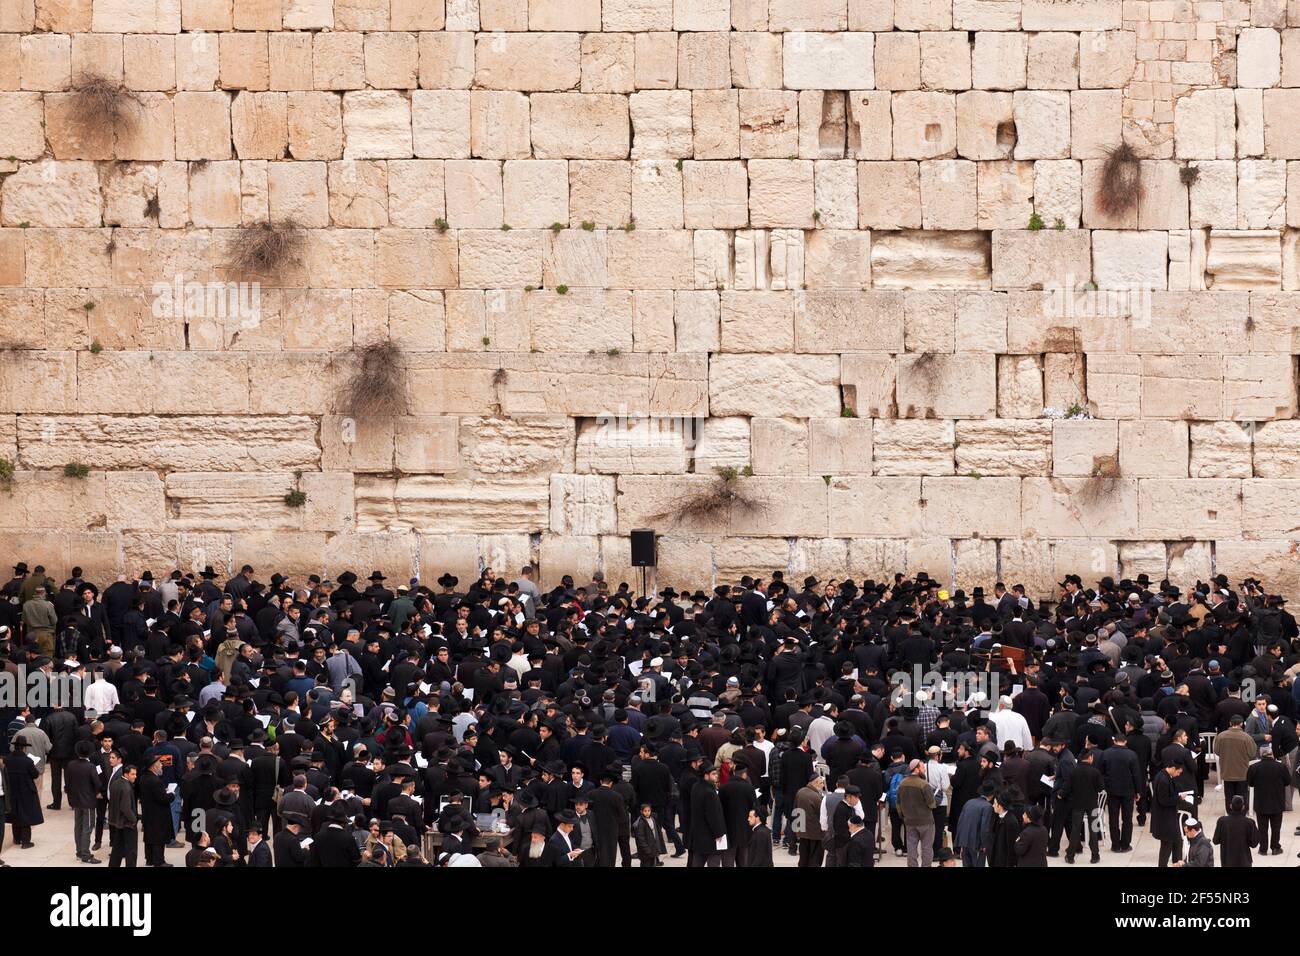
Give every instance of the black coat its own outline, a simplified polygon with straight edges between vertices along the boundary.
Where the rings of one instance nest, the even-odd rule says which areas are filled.
[[[1018,865],[1018,857],[1015,849],[1020,833],[1020,822],[1015,812],[1009,810],[1000,817],[994,819],[988,857],[989,867],[1014,867]]]
[[[78,758],[69,762],[65,769],[64,784],[67,794],[69,806],[74,809],[95,809],[98,799],[103,792],[103,783],[97,765],[84,758]]]
[[[1048,830],[1040,824],[1029,824],[1021,832],[1016,841],[1014,848],[1018,867],[1047,867]]]
[[[39,773],[36,764],[29,759],[25,749],[11,753],[4,758],[6,816],[10,823],[17,825],[35,826],[44,823],[39,797],[38,784]]]
[[[729,847],[733,849],[749,845],[750,831],[748,820],[748,812],[757,807],[754,788],[746,779],[734,778],[721,786],[718,792],[721,802],[724,816]]]
[[[164,845],[174,840],[175,832],[172,823],[171,808],[171,799],[166,790],[162,777],[150,772],[144,772],[139,776],[140,816],[143,827],[143,842],[148,845]]]
[[[691,788],[691,802],[690,825],[688,840],[689,849],[696,854],[703,856],[718,853],[716,841],[728,831],[718,790],[711,783],[702,779]]]
[[[1213,839],[1214,844],[1220,846],[1220,866],[1225,867],[1251,867],[1253,863],[1251,849],[1259,844],[1260,834],[1255,820],[1244,813],[1231,813],[1218,819]]]
[[[616,862],[616,856],[620,838],[629,836],[630,821],[623,797],[611,787],[600,786],[589,793],[589,809],[592,817],[595,840],[595,858],[586,864],[612,868]]]
[[[272,840],[274,867],[306,867],[308,862],[308,851],[301,846],[301,835],[295,835],[287,829],[283,829],[275,834]]]
[[[1249,767],[1247,774],[1247,783],[1252,791],[1252,805],[1255,813],[1267,815],[1284,813],[1285,809],[1285,792],[1290,780],[1290,775],[1285,765],[1276,759],[1265,758]]]
[[[864,827],[849,839],[845,849],[845,867],[874,867],[875,861],[873,832]]]
[[[1182,797],[1178,789],[1178,781],[1173,780],[1164,769],[1156,775],[1152,785],[1151,820],[1151,830],[1153,837],[1163,842],[1174,842],[1182,840],[1182,831],[1178,817],[1179,811],[1193,812],[1193,805]]]
[[[751,830],[748,839],[748,850],[746,862],[746,867],[767,868],[774,867],[772,847],[772,838],[770,829],[765,825],[761,825]]]
[[[352,835],[346,827],[326,825],[316,836],[310,850],[310,865],[314,867],[346,867],[357,866],[361,859],[361,851]]]

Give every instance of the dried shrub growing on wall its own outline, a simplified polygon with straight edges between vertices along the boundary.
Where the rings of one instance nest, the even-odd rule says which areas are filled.
[[[130,129],[140,118],[141,105],[137,95],[102,75],[93,73],[83,73],[77,77],[70,91],[68,121],[82,136],[110,135],[117,131]]]
[[[1108,500],[1119,491],[1121,474],[1117,455],[1094,456],[1092,476],[1088,478],[1078,492],[1079,499],[1086,505],[1100,504]]]
[[[757,501],[740,486],[741,473],[733,467],[720,467],[715,469],[716,478],[711,482],[685,495],[672,509],[650,516],[655,520],[671,520],[678,523],[684,520],[707,520],[727,515],[734,507],[747,512],[757,507]]]
[[[1100,186],[1098,191],[1096,203],[1102,213],[1112,216],[1125,214],[1136,208],[1142,196],[1140,161],[1136,153],[1128,143],[1122,143],[1109,152],[1102,169]]]
[[[359,418],[391,417],[403,410],[405,389],[405,371],[400,348],[391,341],[383,341],[358,349],[345,392],[344,407],[347,414]]]
[[[292,222],[278,224],[264,223],[240,228],[232,240],[228,262],[229,268],[240,274],[253,274],[273,276],[285,268],[299,261],[305,240],[302,229]]]

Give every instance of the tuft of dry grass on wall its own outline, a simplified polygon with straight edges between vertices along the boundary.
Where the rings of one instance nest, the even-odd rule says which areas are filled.
[[[121,85],[100,74],[87,72],[77,76],[71,88],[70,108],[68,115],[69,122],[83,135],[110,135],[117,131],[129,129],[140,119],[141,105],[138,97]]]
[[[1078,498],[1086,505],[1100,504],[1110,499],[1120,488],[1121,473],[1117,455],[1094,456],[1093,465],[1093,473],[1084,483],[1078,493]]]
[[[299,261],[305,240],[303,232],[296,223],[287,222],[276,225],[268,222],[243,227],[238,230],[232,241],[229,253],[228,266],[237,273],[272,276],[289,266]]]
[[[675,524],[683,521],[706,520],[727,515],[734,507],[746,512],[754,510],[759,503],[740,486],[741,473],[733,467],[720,467],[715,469],[715,480],[690,492],[677,501],[673,509],[650,516],[654,520],[672,520]]]
[[[1101,212],[1110,216],[1122,215],[1135,209],[1140,201],[1142,194],[1139,156],[1128,143],[1122,143],[1109,152],[1103,165],[1096,203]]]
[[[939,354],[931,352],[923,352],[916,354],[909,367],[910,372],[927,391],[933,389],[938,383],[942,367]]]
[[[393,416],[402,411],[405,397],[405,371],[401,350],[392,341],[382,341],[356,351],[355,361],[346,387],[344,405],[347,414],[357,418],[380,418]]]
[[[1190,187],[1198,181],[1200,174],[1200,168],[1196,165],[1189,165],[1182,167],[1179,171],[1179,176],[1181,184],[1185,186]]]

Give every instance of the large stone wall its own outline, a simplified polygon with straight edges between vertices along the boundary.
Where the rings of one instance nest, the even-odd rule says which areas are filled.
[[[0,560],[42,561],[57,574],[78,562],[91,574],[252,562],[265,572],[384,568],[391,576],[540,562],[545,581],[602,568],[612,580],[631,579],[627,531],[647,524],[662,532],[659,581],[699,583],[751,569],[868,577],[908,566],[964,586],[999,577],[1046,596],[1065,572],[1186,577],[1257,572],[1281,588],[1300,589],[1300,462],[1295,360],[1300,332],[1300,1],[1269,0],[0,0],[0,456],[16,468],[0,494]],[[355,417],[344,397],[360,349],[387,340],[399,345],[405,386],[396,417]],[[178,282],[260,282],[257,316],[159,313],[158,296]],[[243,228],[267,222],[304,230],[300,253],[269,275],[240,274],[230,265]],[[134,104],[117,124],[76,122],[77,88],[92,74],[133,92]],[[1103,170],[1121,140],[1137,151],[1141,199],[1118,205]],[[1089,418],[1053,419],[1044,409],[1085,411]]]

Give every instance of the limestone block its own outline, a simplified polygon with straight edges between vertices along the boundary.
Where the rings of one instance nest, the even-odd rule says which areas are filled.
[[[920,0],[914,3],[902,3],[895,1],[894,8],[894,27],[899,30],[947,30],[952,28],[951,11],[951,4],[943,0]]]
[[[1119,467],[1124,476],[1134,478],[1179,478],[1188,476],[1189,433],[1188,424],[1182,421],[1121,421],[1119,425]]]
[[[952,12],[954,30],[1019,30],[1020,24],[1021,0],[954,0]]]
[[[1167,554],[1164,542],[1121,542],[1118,547],[1118,556],[1121,575],[1126,578],[1134,578],[1141,574],[1146,574],[1154,580],[1163,580],[1167,573]]]
[[[890,229],[919,229],[922,223],[922,210],[919,166],[914,162],[870,162],[858,164],[859,225],[863,228]]]
[[[829,511],[829,530],[832,535],[867,536],[874,538],[913,538],[921,533],[921,512],[918,506],[921,496],[921,480],[916,477],[849,477],[837,476],[830,482],[828,495]]]
[[[756,160],[748,163],[749,181],[750,223],[756,227],[811,229],[814,223],[813,214],[815,209],[814,188],[814,163],[803,160]]]
[[[976,227],[978,202],[976,164],[963,160],[935,160],[920,163],[920,192],[922,227],[927,230],[970,230]]]
[[[992,236],[993,286],[999,289],[1059,289],[1072,288],[1091,279],[1093,274],[1092,252],[1089,232],[1076,230],[1043,230],[999,229]]]
[[[839,361],[836,356],[719,354],[712,357],[709,364],[709,387],[710,409],[714,415],[750,415],[832,417],[841,413],[841,400],[839,390]]]
[[[1026,84],[1027,35],[1017,32],[996,32],[982,31],[976,33],[972,59],[972,85],[979,89],[1000,89],[1007,90],[1022,89]]]
[[[929,352],[950,353],[955,350],[955,324],[956,294],[947,292],[927,291],[912,291],[904,293],[904,322],[905,344],[907,352]]]
[[[806,421],[792,419],[755,417],[751,420],[750,441],[753,470],[757,475],[809,475],[809,429]]]
[[[814,475],[869,475],[872,471],[872,423],[870,419],[840,417],[836,418],[814,418],[809,421],[808,472]]]
[[[694,471],[698,474],[712,473],[719,469],[734,469],[739,472],[749,467],[753,459],[751,421],[740,417],[716,417],[708,417],[699,423],[693,448],[688,441],[687,454],[693,461]]]
[[[1120,538],[1131,535],[1138,526],[1139,504],[1138,481],[1119,479],[1113,483],[1102,485],[1091,478],[1047,478],[1025,478],[1021,484],[1022,510],[1022,526],[1026,536],[1052,538]]]
[[[523,33],[496,32],[478,35],[475,54],[475,85],[484,89],[529,92],[571,90],[579,86],[581,65],[580,40],[578,33],[545,32]]]
[[[740,128],[739,122],[738,91],[731,89],[716,90],[698,90],[692,93],[692,110],[694,133],[694,155],[700,160],[714,160],[733,159],[739,156]]]
[[[608,286],[607,260],[608,256],[607,234],[602,231],[565,230],[560,232],[547,231],[543,240],[543,285],[549,289],[564,284],[576,289],[584,287],[603,289]]]
[[[899,232],[877,236],[871,247],[873,286],[879,289],[927,288],[936,289],[948,288],[971,289],[990,288],[990,250],[988,236],[977,232],[954,232],[935,234],[916,232]]]
[[[500,228],[503,222],[503,201],[502,164],[496,161],[480,160],[450,160],[444,166],[447,201],[447,221],[454,228]]]
[[[1220,539],[1215,546],[1215,571],[1229,575],[1230,581],[1239,581],[1247,576],[1257,577],[1266,582],[1269,590],[1290,593],[1300,582],[1300,556],[1295,551],[1293,539],[1275,539],[1259,541],[1233,541]]]
[[[1207,246],[1205,267],[1207,288],[1218,290],[1278,289],[1281,283],[1281,242],[1277,231],[1242,231],[1213,229],[1210,233]]]
[[[669,32],[635,33],[634,52],[635,85],[637,89],[671,89],[676,86],[678,58],[678,38],[676,33]]]
[[[1042,367],[1038,356],[998,355],[997,360],[997,413],[1004,418],[1032,418],[1040,415],[1045,405]]]
[[[968,33],[951,31],[937,32],[924,32],[920,34],[920,64],[921,88],[929,90],[968,90],[971,85],[971,45]]]
[[[654,230],[638,230],[632,232],[616,231],[608,235],[610,285],[614,288],[635,289],[676,289],[689,288],[693,285],[694,263],[690,233],[682,231]]]
[[[729,519],[730,502],[717,491],[727,491],[719,477],[711,475],[654,476],[620,475],[617,480],[617,507],[618,532],[625,535],[634,528],[657,526],[665,537],[660,540],[659,562],[664,563],[668,535],[687,536],[725,532]],[[715,500],[716,495],[716,507],[708,508],[705,502]],[[747,489],[753,479],[741,480]],[[694,506],[685,509],[683,503]]]
[[[1251,484],[1228,479],[1190,479],[1178,480],[1153,478],[1139,481],[1139,533],[1144,536],[1180,539],[1214,539],[1240,537],[1243,525],[1243,507],[1240,495],[1243,485]],[[1251,515],[1263,523],[1263,515]]]
[[[877,39],[874,50],[875,88],[882,90],[915,90],[921,87],[920,46],[918,33],[884,33]]]
[[[1033,210],[1034,171],[1032,163],[999,162],[978,163],[978,193],[979,201],[977,225],[983,229],[1000,229],[1017,228],[1028,222]]]
[[[1021,29],[1028,31],[1059,30],[1117,30],[1121,24],[1121,9],[1105,0],[1024,0],[1021,12]]]
[[[1235,156],[1236,136],[1235,100],[1232,90],[1201,90],[1189,94],[1177,100],[1175,108],[1175,156],[1181,159],[1230,159]]]
[[[828,525],[827,515],[828,487],[821,477],[758,477],[740,480],[740,487],[749,499],[749,504],[732,503],[728,533],[758,537],[826,537]],[[799,500],[800,508],[789,508],[790,500]]]
[[[335,33],[318,33],[314,36],[312,54],[313,86],[319,90],[358,90],[365,86],[364,36],[359,33],[339,32]]]
[[[1107,459],[1118,462],[1117,422],[1085,419],[1073,420],[1057,420],[1052,422],[1052,440],[1053,452],[1052,475],[1059,477],[1090,477],[1097,473],[1099,464]]]
[[[1015,126],[1015,98],[1010,93],[985,90],[971,90],[957,95],[957,152],[970,160],[992,160],[1011,159],[1017,137]]]
[[[842,356],[841,369],[841,378],[844,394],[844,408],[853,414],[868,417],[894,415],[895,401],[896,360],[894,356],[884,353],[847,353]]]
[[[902,351],[904,332],[901,294],[896,292],[809,291],[795,297],[795,332],[796,352]]]
[[[1287,190],[1286,162],[1279,160],[1242,160],[1238,165],[1238,228],[1255,230],[1276,229],[1285,226]]]
[[[630,164],[623,162],[574,162],[569,164],[569,221],[574,227],[590,220],[598,226],[613,228],[626,224],[631,216],[631,197]]]
[[[1071,92],[1071,131],[1072,159],[1105,159],[1109,150],[1120,145],[1122,124],[1122,92],[1117,90],[1080,90]],[[1185,97],[1180,103],[1187,102]]]
[[[1236,423],[1222,422],[1197,422],[1190,425],[1190,476],[1194,478],[1252,478],[1252,442],[1250,432]]]
[[[412,140],[414,155],[423,157],[467,159],[471,154],[471,93],[460,90],[418,90],[411,94]],[[525,130],[524,137],[527,142],[527,104],[525,99],[523,109]],[[481,112],[487,114],[505,111],[492,111],[490,103],[484,103]]]
[[[343,100],[343,122],[346,138],[345,159],[395,158],[405,158],[413,156],[410,103],[396,91],[353,91],[345,94]]]
[[[717,352],[720,347],[720,309],[718,293],[713,291],[677,291],[675,295],[675,338],[678,350],[692,352]]]
[[[874,87],[874,33],[835,33],[787,32],[783,38],[784,86],[788,89],[848,90],[869,89]]]
[[[627,157],[630,145],[628,98],[611,94],[538,93],[531,96],[532,136],[535,159],[623,159]]]
[[[419,58],[419,86],[426,89],[466,89],[472,85],[475,71],[475,35],[467,32],[421,32],[418,36]]]
[[[1014,95],[1014,110],[1016,137],[1014,156],[1016,160],[1063,159],[1070,157],[1070,95],[1063,91],[1032,91],[1017,91]]]
[[[952,157],[956,151],[956,110],[955,97],[950,93],[910,91],[893,94],[892,99],[893,125],[893,159],[931,159]]]
[[[444,168],[441,162],[417,160],[404,160],[387,162],[389,196],[388,200],[389,216],[392,225],[410,228],[432,228],[438,219],[445,218],[444,187]]]
[[[89,162],[56,162],[51,160],[24,165],[6,178],[0,191],[0,201],[3,205],[3,223],[7,226],[94,227],[102,224],[102,201],[99,178],[95,165]]]
[[[461,288],[507,289],[541,285],[543,272],[542,263],[543,233],[539,230],[516,230],[505,232],[498,230],[464,230],[459,235],[459,275]]]
[[[0,134],[0,151],[4,156],[27,160],[39,159],[45,151],[43,100],[38,92],[15,92],[0,94],[0,108],[9,119],[5,129]]]
[[[745,227],[749,218],[748,176],[744,164],[737,162],[700,162],[688,161],[683,164],[683,177],[685,224],[687,228],[720,229]]]
[[[693,235],[694,286],[700,289],[713,288],[720,291],[728,288],[753,289],[759,284],[753,280],[766,277],[765,260],[759,260],[756,256],[759,244],[753,237],[767,235],[763,232],[737,232],[733,240],[727,233],[717,230],[697,230]],[[766,255],[766,243],[762,250]]]
[[[1224,359],[1224,416],[1234,421],[1258,421],[1293,418],[1297,410],[1297,397],[1294,364],[1290,355],[1226,355]]]
[[[985,421],[957,422],[955,432],[956,473],[968,475],[974,473],[982,476],[1046,476],[1052,472],[1052,422],[1039,419],[997,419]]]
[[[1018,537],[1021,532],[1021,481],[1017,478],[988,478],[956,476],[952,477],[926,477],[922,479],[922,521],[924,533],[952,538],[967,537]]]
[[[864,231],[834,230],[817,230],[808,234],[804,249],[804,283],[809,290],[828,289],[867,289],[871,284],[870,261],[870,233]]]
[[[457,280],[456,244],[454,238],[433,230],[403,229],[392,228],[376,233],[376,258],[379,265],[375,278],[378,285],[387,288],[454,288]]]
[[[330,28],[334,26],[332,4],[326,0],[286,0],[282,13],[283,28],[291,30],[301,30]],[[206,29],[219,29],[219,26],[211,25]]]
[[[673,0],[604,0],[601,11],[604,31],[628,31],[673,30]]]
[[[876,475],[950,475],[954,473],[954,456],[955,434],[953,421],[942,421],[877,419],[873,422],[873,459]]]
[[[451,532],[539,532],[549,525],[549,489],[547,479],[511,480],[484,479],[465,481],[429,476],[394,478],[358,477],[356,484],[357,531],[364,532],[436,529]]]
[[[1167,287],[1168,254],[1168,236],[1162,232],[1129,232],[1097,230],[1092,233],[1093,243],[1093,277],[1098,289],[1148,289],[1159,290]]]
[[[1293,421],[1271,421],[1262,423],[1253,430],[1253,470],[1255,476],[1261,478],[1300,478],[1300,424]]]
[[[634,163],[632,182],[632,223],[639,227],[654,229],[681,229],[684,221],[683,194],[683,176],[671,160],[639,160]]]
[[[1144,417],[1213,420],[1223,417],[1223,369],[1221,356],[1211,355],[1193,355],[1171,356],[1147,355],[1142,359],[1142,413]]]
[[[1211,569],[1211,553],[1210,544],[1203,542],[1169,542],[1167,548],[1168,577],[1172,581],[1183,581],[1207,580],[1213,576]]]
[[[337,95],[326,92],[301,91],[289,93],[287,103],[287,122],[290,154],[294,159],[303,160],[341,158],[343,149],[343,134],[340,99]]]
[[[1120,419],[1141,417],[1142,361],[1138,356],[1100,353],[1088,356],[1087,379],[1087,392],[1090,413],[1096,417]]]
[[[167,507],[166,528],[178,530],[242,530],[247,528],[300,529],[302,514],[285,503],[285,496],[297,486],[292,473],[227,474],[204,472],[172,472],[165,480]]]
[[[1118,31],[1092,31],[1081,33],[1079,39],[1079,85],[1084,88],[1125,88],[1132,78],[1136,68],[1137,32]]]
[[[689,91],[655,91],[634,92],[627,100],[634,134],[632,158],[677,158],[691,156],[693,148],[692,97]]]
[[[1237,153],[1239,157],[1259,157],[1264,155],[1265,147],[1265,128],[1263,110],[1263,92],[1257,88],[1235,91],[1237,115]]]
[[[776,89],[781,87],[783,82],[782,40],[780,36],[764,32],[737,32],[730,35],[730,46],[731,86],[740,89]]]
[[[551,476],[550,531],[559,534],[597,534],[614,532],[616,524],[615,504],[616,494],[615,477],[599,475],[558,475]]]
[[[1237,38],[1237,57],[1238,61],[1237,86],[1244,88],[1266,88],[1276,86],[1281,82],[1282,52],[1281,33],[1275,29],[1257,28],[1246,28],[1241,31]]]
[[[789,352],[794,350],[794,293],[758,290],[742,292],[722,292],[720,307],[720,347],[723,351],[738,352]]]
[[[700,32],[681,34],[678,39],[678,86],[684,89],[701,90],[730,88],[729,34],[724,32]]]
[[[688,430],[675,420],[643,417],[630,418],[608,417],[580,421],[575,453],[576,469],[579,473],[625,474],[684,474],[688,467],[688,439],[693,444],[696,434],[694,427]]]
[[[887,160],[893,158],[891,95],[887,93],[856,91],[848,95],[848,156],[860,160]]]

